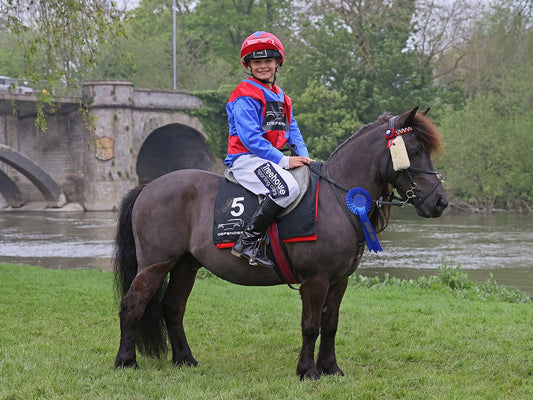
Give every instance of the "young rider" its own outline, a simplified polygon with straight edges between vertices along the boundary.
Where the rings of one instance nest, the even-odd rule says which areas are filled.
[[[293,117],[291,100],[275,83],[277,70],[282,66],[284,59],[284,48],[279,39],[271,33],[259,31],[245,39],[241,48],[241,62],[251,75],[239,84],[232,93],[226,106],[229,126],[228,154],[224,162],[231,169],[236,180],[243,186],[255,194],[264,195],[265,198],[236,242],[231,251],[234,256],[247,258],[250,264],[268,267],[274,266],[273,262],[259,250],[258,244],[263,237],[269,225],[280,212],[291,204],[299,195],[298,184],[287,170],[311,163],[308,151],[297,123]],[[297,156],[285,156],[280,150],[287,142],[296,152]]]

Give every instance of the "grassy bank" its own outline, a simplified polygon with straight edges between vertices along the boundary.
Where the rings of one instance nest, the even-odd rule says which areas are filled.
[[[175,368],[168,359],[158,361],[139,356],[140,370],[113,370],[113,362],[118,345],[119,333],[117,310],[112,293],[112,275],[107,272],[83,270],[46,270],[41,268],[0,264],[0,399],[312,399],[529,399],[533,397],[533,305],[528,298],[489,282],[485,287],[471,283],[459,270],[442,270],[439,278],[425,278],[416,282],[360,278],[351,282],[342,305],[337,344],[337,357],[346,377],[326,377],[316,382],[300,382],[296,375],[296,365],[300,344],[300,302],[298,293],[283,286],[267,288],[248,288],[232,285],[215,278],[202,279],[197,282],[190,299],[185,324],[193,353],[200,363],[198,368]]]

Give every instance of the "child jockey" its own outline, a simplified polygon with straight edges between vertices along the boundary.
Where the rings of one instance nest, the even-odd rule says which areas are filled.
[[[266,196],[231,250],[232,254],[249,260],[250,265],[268,267],[273,267],[274,263],[261,251],[259,245],[269,225],[280,212],[291,204],[299,196],[299,188],[297,182],[287,170],[309,164],[312,161],[296,121],[293,117],[291,99],[275,84],[277,72],[284,62],[284,48],[279,39],[271,33],[259,31],[245,39],[241,48],[241,62],[251,75],[239,84],[232,93],[226,106],[229,126],[228,154],[224,162],[231,169],[236,180],[247,189],[256,194]],[[294,149],[298,156],[286,156],[279,150],[287,143]]]

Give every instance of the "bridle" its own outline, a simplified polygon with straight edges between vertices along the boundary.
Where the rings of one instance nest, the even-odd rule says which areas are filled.
[[[401,198],[390,193],[389,198],[393,201],[381,201],[381,204],[386,205],[397,205],[402,206],[409,202],[416,207],[420,206],[444,181],[439,171],[413,167],[410,166],[403,170],[406,174],[410,183],[410,187]],[[415,173],[424,174],[436,175],[437,180],[427,192],[423,196],[419,197],[416,193],[417,185],[413,177]],[[387,131],[385,133],[385,137],[387,140],[387,148],[389,148],[393,140],[397,137],[410,132],[414,131],[414,127],[406,127],[399,130],[394,130],[394,125],[398,118],[398,116],[394,116],[389,119]],[[387,170],[391,168],[391,158],[389,158]]]

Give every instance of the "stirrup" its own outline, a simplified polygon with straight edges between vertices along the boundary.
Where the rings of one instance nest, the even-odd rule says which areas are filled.
[[[243,258],[248,260],[249,265],[256,267],[257,266],[267,268],[271,268],[275,266],[275,264],[267,255],[262,252],[260,248],[263,244],[264,239],[262,238],[253,243],[251,246],[243,246],[242,252],[238,252],[233,247],[231,250],[231,254],[239,258]],[[257,262],[258,259],[264,262]]]
[[[261,259],[263,262],[257,262],[258,259],[255,254],[249,259],[249,265],[256,267],[271,268],[275,267],[275,263],[270,260],[266,255],[264,255],[265,257]],[[267,261],[270,263],[266,264],[265,262]]]

